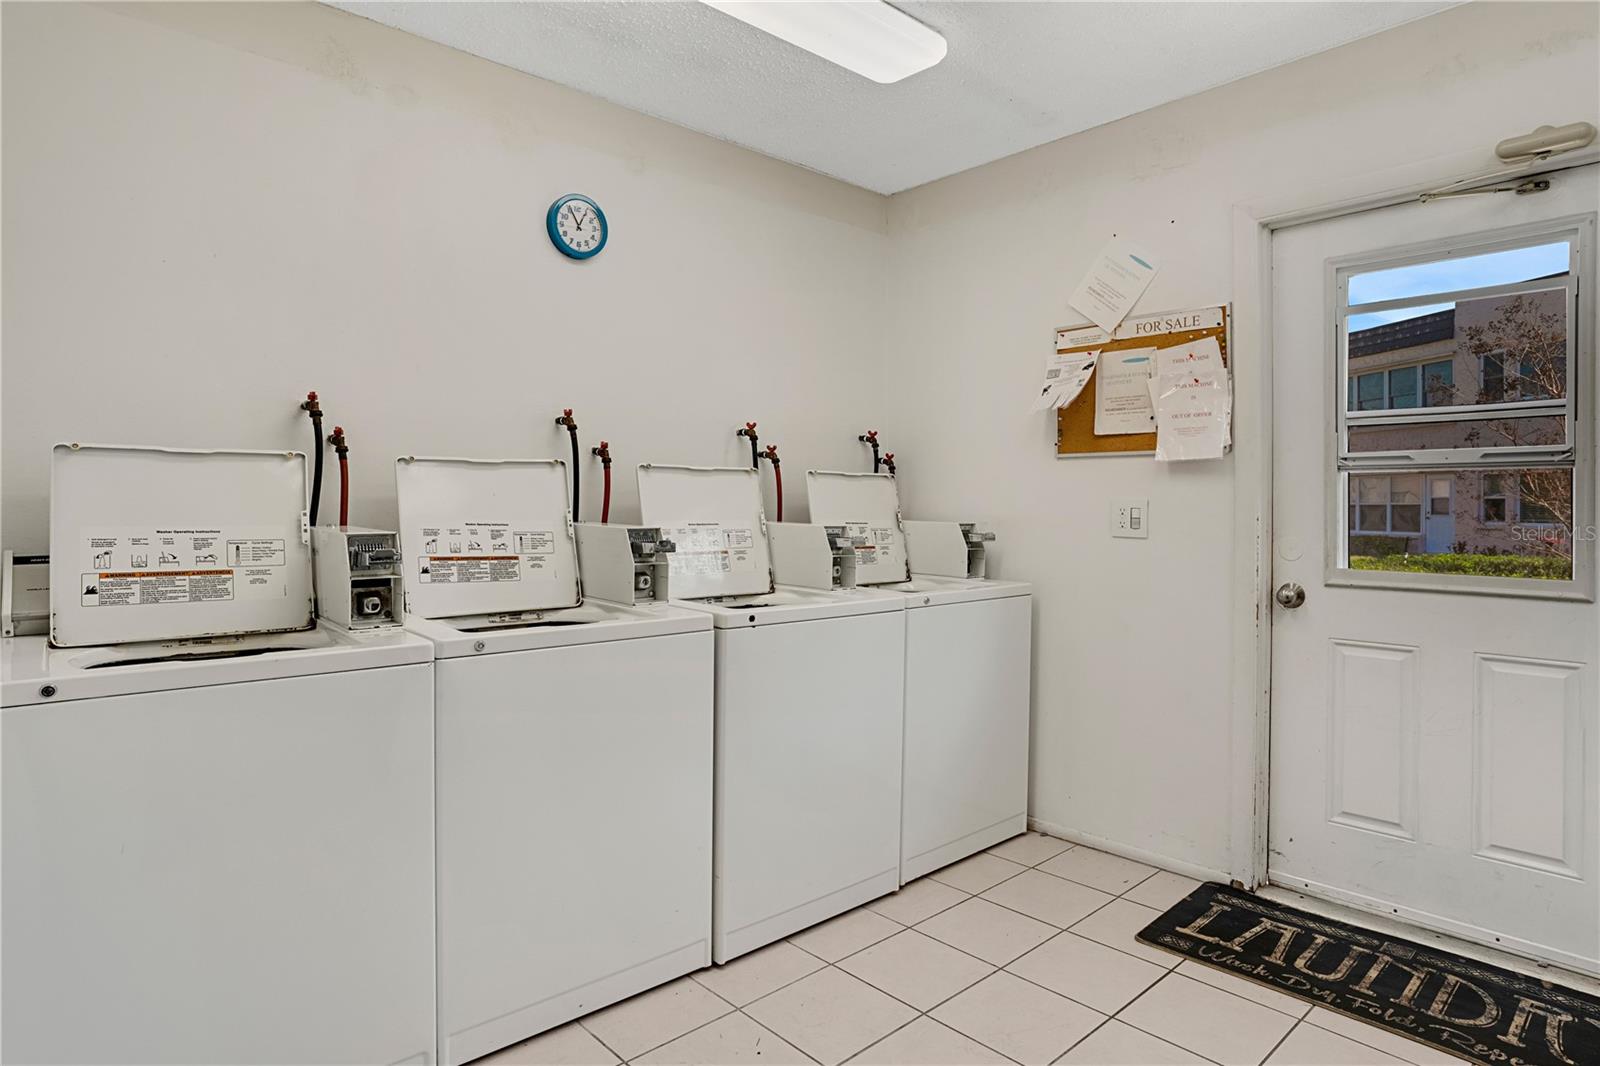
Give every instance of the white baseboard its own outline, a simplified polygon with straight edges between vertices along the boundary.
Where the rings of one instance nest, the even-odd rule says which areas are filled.
[[[1165,870],[1204,881],[1230,883],[1231,878],[1223,872],[1126,845],[1090,834],[1058,825],[1029,816],[1027,825],[1032,830],[1077,844],[1081,844]]]

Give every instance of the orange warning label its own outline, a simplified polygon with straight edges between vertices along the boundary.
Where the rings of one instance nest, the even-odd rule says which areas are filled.
[[[234,573],[230,568],[219,570],[185,570],[173,571],[169,570],[153,571],[103,572],[98,575],[101,580],[112,579],[129,579],[180,576],[189,577],[207,575],[223,575],[230,576]]]
[[[84,607],[145,606],[161,604],[214,602],[234,599],[234,571],[230,569],[210,570],[111,571],[82,574],[80,601]]]

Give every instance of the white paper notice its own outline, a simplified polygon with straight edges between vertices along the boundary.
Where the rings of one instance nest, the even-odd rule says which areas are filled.
[[[1161,462],[1220,458],[1231,444],[1231,382],[1215,340],[1207,340],[1161,350],[1156,383],[1151,389],[1158,428],[1156,459]]]
[[[1142,295],[1159,269],[1159,264],[1150,252],[1124,239],[1113,239],[1102,251],[1069,300],[1070,305],[1106,331],[1114,331]]]
[[[1231,382],[1215,338],[1205,338],[1191,343],[1162,349],[1158,352],[1156,376],[1150,389],[1158,427],[1157,461],[1174,461],[1220,458],[1231,444]]]
[[[1097,380],[1094,434],[1098,436],[1149,433],[1155,428],[1149,383],[1154,367],[1155,348],[1141,348],[1104,353],[1099,362],[1099,376]]]
[[[1055,353],[1048,357],[1041,391],[1035,400],[1032,410],[1039,411],[1055,409],[1067,406],[1079,395],[1093,373],[1098,355],[1098,350],[1065,354]]]
[[[1157,353],[1156,372],[1158,378],[1164,380],[1169,378],[1188,377],[1199,380],[1221,381],[1226,374],[1219,345],[1214,337],[1207,337],[1190,343],[1159,349]]]

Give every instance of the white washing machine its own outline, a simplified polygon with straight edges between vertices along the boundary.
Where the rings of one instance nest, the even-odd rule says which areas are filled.
[[[489,462],[416,458],[396,464],[408,627],[434,645],[437,713],[439,1038],[441,1062],[465,1062],[709,964],[711,921],[712,721],[713,642],[709,618],[683,609],[582,602],[563,463],[532,461]]]
[[[8,1062],[139,1063],[428,1063],[434,1055],[432,646],[395,628],[358,635],[310,622],[311,570],[305,522],[305,457],[294,453],[190,452],[72,446],[57,449],[52,466],[51,623],[56,647],[41,636],[11,637],[0,643],[0,815],[1,1059]]]
[[[843,525],[856,543],[855,578],[858,584],[899,593],[906,602],[905,737],[900,877],[903,884],[1024,831],[1027,819],[1031,658],[1031,587],[1024,583],[983,579],[983,540],[958,522],[901,522],[895,479],[887,475],[810,471],[807,477],[812,521],[826,525]]]
[[[898,888],[905,597],[863,590],[841,593],[774,586],[757,471],[747,468],[700,468],[645,465],[638,470],[642,519],[676,544],[667,568],[667,596],[712,618],[716,637],[715,883],[712,955],[719,964]]]

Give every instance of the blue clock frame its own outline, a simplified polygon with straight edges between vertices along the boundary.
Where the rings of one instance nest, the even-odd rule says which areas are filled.
[[[609,239],[609,224],[604,212],[594,200],[581,194],[572,193],[559,197],[551,204],[546,217],[547,233],[553,245],[563,254],[576,261],[591,258],[603,250]],[[593,210],[600,225],[600,239],[594,248],[581,250],[573,248],[560,234],[557,223],[559,212],[568,204],[575,201],[584,204]]]

